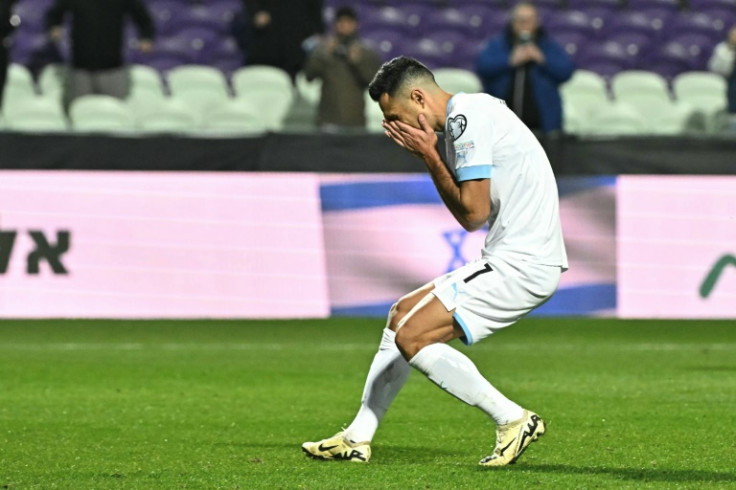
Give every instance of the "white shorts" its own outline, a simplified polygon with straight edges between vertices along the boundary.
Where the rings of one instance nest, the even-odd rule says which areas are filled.
[[[510,263],[495,258],[477,260],[434,280],[435,288],[432,292],[449,311],[455,310],[454,317],[465,333],[461,340],[467,345],[480,341],[498,330],[513,324],[534,309],[547,301],[555,291],[560,281],[561,267],[540,265],[523,262]]]

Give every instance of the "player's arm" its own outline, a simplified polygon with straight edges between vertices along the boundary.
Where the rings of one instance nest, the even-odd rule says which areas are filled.
[[[399,121],[384,122],[385,133],[398,144],[423,160],[444,203],[463,228],[469,231],[474,231],[484,227],[489,217],[491,209],[490,196],[490,179],[479,179],[456,182],[453,176],[442,159],[437,149],[437,136],[434,131],[429,125],[424,115],[420,115],[418,119],[421,129],[415,128]]]

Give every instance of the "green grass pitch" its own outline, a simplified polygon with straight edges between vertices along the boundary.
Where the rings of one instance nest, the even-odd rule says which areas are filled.
[[[736,488],[736,322],[632,321],[593,319],[527,319],[473,347],[456,346],[468,354],[493,384],[516,400],[540,413],[549,423],[547,434],[530,448],[515,466],[497,469],[481,469],[476,462],[492,450],[493,426],[482,413],[446,394],[415,372],[388,413],[373,443],[373,460],[367,465],[309,460],[300,451],[301,442],[330,436],[350,421],[358,405],[367,369],[381,337],[382,319],[333,319],[308,321],[0,321],[0,489],[51,488],[87,489],[98,488],[350,489],[561,488]]]

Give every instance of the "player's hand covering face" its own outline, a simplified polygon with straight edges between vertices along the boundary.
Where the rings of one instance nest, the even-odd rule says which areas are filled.
[[[417,117],[418,128],[412,126],[399,120],[385,121],[384,119],[383,126],[385,130],[385,134],[400,146],[421,158],[430,154],[436,151],[437,136],[434,130],[429,124],[424,114],[419,114]]]

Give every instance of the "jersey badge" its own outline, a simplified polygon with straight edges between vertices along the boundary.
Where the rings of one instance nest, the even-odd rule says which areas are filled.
[[[461,114],[456,116],[448,119],[448,126],[453,140],[458,140],[464,132],[467,126],[467,120],[465,116]]]

